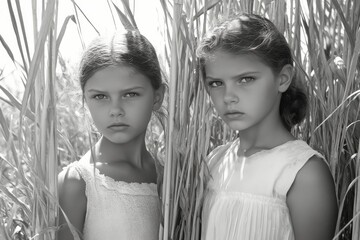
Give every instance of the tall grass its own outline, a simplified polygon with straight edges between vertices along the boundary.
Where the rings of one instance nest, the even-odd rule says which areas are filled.
[[[74,21],[74,16],[68,16],[62,23],[58,22],[59,1],[33,1],[27,3],[9,0],[3,2],[1,7],[7,7],[11,21],[14,36],[17,41],[17,47],[11,48],[6,38],[0,35],[1,45],[6,51],[9,57],[15,66],[15,74],[6,77],[8,82],[16,79],[15,75],[19,76],[22,86],[12,84],[8,88],[0,82],[0,126],[1,132],[0,151],[0,239],[55,239],[55,232],[57,228],[58,207],[57,192],[57,175],[61,167],[76,159],[77,154],[82,154],[86,141],[86,133],[81,132],[82,128],[79,119],[81,106],[74,106],[76,96],[69,72],[70,68],[59,54],[59,48],[70,19]],[[25,19],[23,13],[24,7],[31,5],[30,18]],[[67,104],[67,108],[57,103],[60,103]],[[61,68],[61,75],[55,72]],[[20,61],[16,57],[18,52],[20,56]],[[29,27],[33,32],[28,31]]]
[[[37,18],[33,17],[34,36],[34,50],[31,54],[27,33],[25,29],[25,22],[28,20],[23,18],[20,1],[9,1],[7,3],[15,36],[17,40],[17,48],[21,56],[21,62],[17,64],[13,58],[14,62],[21,73],[24,91],[21,101],[16,99],[8,90],[1,86],[1,90],[8,98],[8,102],[17,112],[7,115],[3,115],[3,106],[0,110],[0,121],[2,131],[6,144],[1,161],[2,174],[1,195],[1,211],[2,219],[0,223],[5,239],[23,239],[27,236],[32,236],[38,239],[53,239],[57,215],[57,186],[56,179],[58,162],[57,164],[58,141],[55,87],[55,76],[58,46],[61,40],[57,38],[57,17],[58,1],[50,1],[41,6],[42,12],[37,12],[36,2],[33,1],[33,14],[40,17],[41,23],[37,23]],[[7,50],[9,57],[13,56],[5,40],[1,43]],[[10,170],[9,174],[4,174],[5,169]]]
[[[233,135],[218,119],[210,108],[199,73],[199,68],[195,53],[196,46],[206,30],[222,19],[242,11],[258,13],[271,19],[284,34],[292,48],[298,70],[296,75],[307,88],[311,105],[308,118],[301,124],[295,128],[293,133],[306,141],[326,157],[335,180],[340,208],[335,239],[359,239],[360,223],[359,178],[359,141],[360,131],[359,110],[360,82],[359,77],[360,63],[358,63],[360,43],[359,19],[360,15],[360,3],[354,0],[346,1],[324,1],[310,0],[306,1],[292,0],[264,1],[240,0],[208,1],[178,0],[173,3],[161,1],[167,20],[169,51],[170,81],[169,120],[167,136],[167,156],[165,168],[164,217],[164,239],[198,239],[201,224],[200,217],[205,180],[207,176],[207,169],[204,163],[205,156],[216,146],[231,139]]]
[[[298,66],[297,75],[308,90],[311,107],[308,118],[293,131],[295,135],[305,140],[313,147],[323,153],[330,165],[336,184],[340,208],[335,239],[359,239],[360,225],[360,179],[359,107],[360,83],[359,76],[360,64],[358,60],[360,45],[360,3],[355,0],[289,0],[221,0],[160,0],[165,20],[165,32],[166,44],[164,52],[164,72],[169,75],[169,95],[167,103],[169,115],[166,128],[166,150],[163,193],[163,221],[160,239],[198,239],[201,227],[201,214],[204,186],[208,173],[205,162],[206,155],[215,147],[235,137],[235,133],[230,131],[213,112],[204,89],[195,52],[197,44],[207,30],[221,19],[240,11],[253,12],[269,17],[283,31],[291,46]],[[32,1],[32,19],[24,19],[21,9],[23,2],[16,0],[8,0],[6,3],[11,20],[17,47],[12,48],[0,32],[1,45],[18,70],[24,89],[19,96],[0,83],[0,159],[0,239],[54,239],[58,209],[57,203],[56,176],[61,167],[81,156],[88,147],[88,136],[83,124],[83,109],[81,104],[74,107],[75,98],[80,97],[73,89],[78,88],[74,84],[73,67],[64,62],[59,53],[59,47],[69,24],[76,24],[81,40],[82,24],[91,24],[96,31],[102,32],[87,19],[81,22],[79,15],[86,15],[73,0],[75,14],[65,18],[64,22],[58,23],[58,12],[60,1]],[[111,8],[114,20],[119,19],[126,28],[137,28],[130,1],[121,0],[122,8],[110,1],[103,2]],[[162,158],[164,147],[161,138],[164,133],[159,123],[151,123],[157,137],[148,136],[149,148]],[[26,29],[32,23],[33,33],[30,37]],[[60,70],[61,74],[56,74],[56,69]],[[7,77],[0,75],[0,79]]]

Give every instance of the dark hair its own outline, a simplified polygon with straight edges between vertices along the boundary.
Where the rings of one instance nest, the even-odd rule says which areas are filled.
[[[102,37],[101,36],[94,39],[85,51],[82,56],[79,68],[79,78],[82,91],[84,92],[84,88],[87,81],[95,72],[110,66],[127,66],[132,67],[150,79],[152,85],[154,89],[159,89],[162,83],[161,70],[155,49],[147,39],[137,31],[127,31],[125,32],[115,32],[110,38]]]
[[[220,25],[214,28],[200,43],[197,50],[197,54],[200,59],[200,69],[204,80],[206,76],[205,65],[207,59],[211,58],[214,53],[219,50],[235,55],[240,54],[254,54],[262,61],[271,68],[274,74],[278,74],[286,64],[293,66],[293,60],[290,48],[285,38],[271,21],[265,18],[255,14],[250,14],[244,13],[224,22]],[[280,113],[284,126],[289,130],[296,124],[300,123],[304,118],[307,112],[307,97],[303,89],[296,85],[294,79],[287,90],[282,95],[280,105]]]

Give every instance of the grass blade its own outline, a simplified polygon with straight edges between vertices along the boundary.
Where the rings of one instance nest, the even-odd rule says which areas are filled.
[[[13,54],[7,43],[5,41],[1,35],[0,33],[0,41],[3,46],[11,59],[15,64],[14,54],[13,56]]]
[[[113,3],[113,5],[115,8],[117,12],[119,18],[122,24],[126,30],[135,30],[137,29],[126,16],[116,5],[116,4]]]

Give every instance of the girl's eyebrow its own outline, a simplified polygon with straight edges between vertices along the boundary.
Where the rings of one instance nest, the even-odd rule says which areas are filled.
[[[103,91],[94,89],[90,89],[85,92],[91,92],[89,93],[94,92],[98,93],[101,92],[105,92]]]
[[[144,87],[140,86],[134,86],[136,87],[124,88],[126,89],[122,89],[118,92],[125,92],[129,91],[138,90],[145,89]],[[106,93],[109,91],[105,91],[100,89],[90,89],[85,92],[87,92],[92,93],[90,92],[101,93]]]
[[[254,74],[258,74],[260,72],[256,71],[248,71],[250,72],[245,72],[231,77],[232,79],[236,79],[246,76]],[[210,80],[208,81],[216,80],[214,81],[223,80],[220,78],[218,78],[210,76],[206,76],[206,79],[204,80]]]
[[[220,80],[221,80],[221,78],[217,78],[209,76],[206,76],[205,80],[209,80],[207,81],[213,80],[217,80],[215,81]]]
[[[236,79],[246,76],[256,74],[260,72],[254,71],[249,71],[251,72],[246,72],[233,76],[232,79]]]

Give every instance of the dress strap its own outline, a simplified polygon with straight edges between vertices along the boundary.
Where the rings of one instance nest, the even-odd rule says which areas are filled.
[[[94,180],[94,176],[95,170],[94,168],[92,172],[91,169],[91,165],[86,165],[80,161],[77,161],[68,166],[70,166],[73,167],[80,175],[83,180],[85,181],[86,185],[87,185],[91,184]]]
[[[77,171],[81,178],[84,180],[85,184],[85,195],[88,197],[96,193],[96,190],[92,190],[97,188],[96,187],[97,183],[100,180],[96,178],[96,173],[95,175],[96,170],[93,166],[93,165],[88,164],[88,162],[90,155],[88,151],[81,159],[77,161],[75,161],[69,164],[66,168],[71,168],[76,171]]]
[[[295,141],[287,150],[286,158],[286,163],[283,168],[275,182],[274,191],[275,189],[275,195],[282,198],[286,198],[287,193],[291,187],[296,178],[297,174],[300,170],[307,162],[311,157],[316,156],[322,159],[328,164],[320,153],[311,148],[306,142],[302,141]]]

